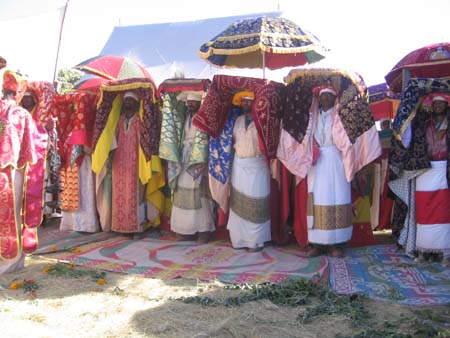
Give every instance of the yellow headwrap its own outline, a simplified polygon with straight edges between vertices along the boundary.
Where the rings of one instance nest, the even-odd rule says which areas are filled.
[[[249,99],[254,100],[255,97],[253,92],[249,91],[242,91],[235,94],[232,100],[232,104],[236,106],[240,106],[242,102],[242,99]]]

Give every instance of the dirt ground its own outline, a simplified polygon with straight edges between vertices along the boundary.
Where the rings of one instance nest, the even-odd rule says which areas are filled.
[[[413,324],[422,319],[417,315],[418,310],[437,315],[450,323],[450,308],[436,307],[428,309],[365,300],[364,305],[370,314],[364,326],[354,327],[348,314],[322,314],[305,323],[300,320],[308,305],[296,306],[279,306],[267,299],[249,302],[239,306],[189,304],[179,301],[179,297],[198,296],[202,299],[222,299],[240,294],[241,290],[229,290],[220,282],[202,282],[188,279],[164,280],[145,278],[108,272],[103,277],[107,284],[98,285],[98,271],[73,266],[74,276],[56,275],[44,272],[57,263],[41,257],[27,257],[26,268],[16,273],[0,276],[0,337],[78,337],[202,337],[306,337],[403,337],[392,335],[357,335],[370,329],[396,326],[394,331],[414,333]],[[15,290],[10,289],[11,283],[33,279],[29,292],[23,286]],[[418,334],[410,337],[426,337]],[[66,272],[71,268],[65,264]]]

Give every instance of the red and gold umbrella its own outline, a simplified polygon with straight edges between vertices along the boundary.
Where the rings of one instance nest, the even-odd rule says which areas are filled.
[[[109,81],[103,77],[95,76],[89,74],[89,75],[84,76],[76,83],[75,84],[72,90],[80,92],[94,93],[97,94],[100,92],[100,86]]]
[[[450,77],[450,43],[446,42],[447,43],[438,43],[426,46],[413,51],[400,60],[385,77],[387,83],[391,91],[398,93],[402,92],[403,78],[403,71],[409,71],[410,78],[441,78]]]
[[[91,74],[99,76],[109,80],[120,80],[132,78],[146,78],[154,82],[151,76],[145,68],[137,62],[127,57],[110,55],[101,55],[89,59],[75,66],[74,68],[85,72]]]

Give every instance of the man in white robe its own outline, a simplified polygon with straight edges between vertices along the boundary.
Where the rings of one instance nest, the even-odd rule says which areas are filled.
[[[314,132],[313,151],[313,165],[310,169],[307,176],[308,188],[308,208],[307,212],[308,240],[314,247],[307,253],[310,258],[329,252],[333,257],[343,257],[342,245],[351,239],[353,230],[352,221],[351,190],[351,184],[346,179],[342,156],[336,146],[332,131],[333,127],[333,122],[337,114],[337,109],[336,91],[330,87],[325,87],[318,92],[318,105],[313,105],[313,114],[317,116]]]
[[[270,177],[269,168],[259,147],[258,134],[253,118],[252,109],[254,94],[250,92],[242,92],[239,102],[245,115],[238,117],[234,126],[233,135],[235,152],[232,166],[230,204],[230,214],[227,227],[230,233],[232,245],[235,249],[247,248],[249,252],[261,251],[264,247],[265,243],[271,241],[270,198]]]

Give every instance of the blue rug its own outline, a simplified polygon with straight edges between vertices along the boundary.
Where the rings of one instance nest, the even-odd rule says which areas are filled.
[[[374,246],[355,248],[347,248],[345,258],[329,258],[330,274],[330,280],[333,290],[341,294],[363,293],[373,299],[388,301],[411,305],[441,305],[450,304],[450,268],[445,268],[439,263],[417,263],[397,249],[395,245],[379,245]]]

